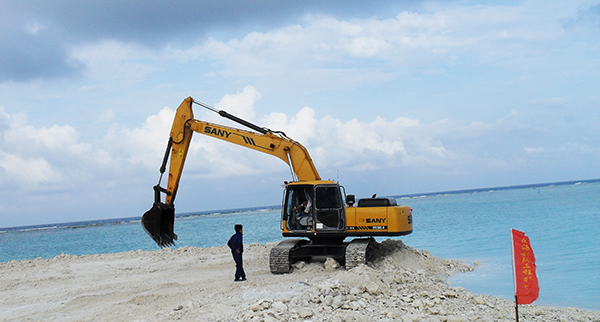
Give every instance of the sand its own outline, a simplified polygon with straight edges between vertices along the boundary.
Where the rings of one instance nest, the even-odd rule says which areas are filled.
[[[228,247],[163,249],[154,251],[134,251],[124,253],[80,256],[60,255],[51,259],[24,260],[0,263],[0,321],[34,321],[49,320],[72,321],[372,321],[514,321],[514,302],[485,295],[475,295],[462,288],[449,286],[446,280],[452,274],[468,271],[474,268],[457,261],[436,258],[428,252],[407,247],[400,241],[387,240],[382,243],[382,249],[387,255],[375,262],[347,270],[331,260],[309,263],[297,263],[292,274],[273,275],[269,272],[268,255],[273,243],[265,245],[255,244],[245,245],[244,262],[248,280],[244,282],[233,282],[235,267]],[[558,308],[533,305],[520,305],[520,321],[600,321],[600,313],[570,308]]]

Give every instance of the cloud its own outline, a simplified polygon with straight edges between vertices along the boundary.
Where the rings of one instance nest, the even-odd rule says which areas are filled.
[[[12,187],[18,190],[37,189],[40,184],[60,186],[65,184],[69,186],[77,185],[76,181],[94,176],[95,171],[90,171],[89,167],[99,170],[95,165],[102,163],[104,152],[93,149],[91,144],[79,141],[79,132],[71,125],[56,125],[38,128],[28,123],[28,118],[26,113],[7,114],[0,108],[0,168],[3,172],[6,180],[12,183]]]
[[[534,148],[530,147],[527,147],[524,149],[526,153],[531,154],[544,153],[545,151],[545,149],[541,147]]]
[[[100,123],[109,122],[115,119],[114,111],[111,109],[109,109],[104,111],[99,114],[97,119],[96,122]]]
[[[283,131],[289,137],[307,147],[319,168],[346,167],[357,169],[363,167],[376,169],[395,168],[415,163],[439,163],[439,158],[444,158],[451,154],[439,141],[431,137],[420,136],[425,132],[418,120],[402,117],[390,120],[380,117],[367,123],[354,119],[345,122],[328,115],[319,117],[313,108],[306,106],[300,109],[292,116],[277,111],[263,116],[256,111],[255,106],[261,95],[253,86],[246,86],[243,90],[233,94],[224,95],[215,107],[264,127],[277,131]],[[278,159],[200,134],[194,134],[186,162],[186,172],[188,176],[200,176],[213,178],[268,173],[274,169],[278,171],[286,171],[287,167]],[[113,126],[105,138],[103,146],[114,159],[126,160],[129,165],[122,166],[142,166],[147,169],[158,169],[165,149],[175,110],[170,107],[165,107],[156,114],[149,116],[141,127],[129,128],[117,125]],[[246,129],[241,125],[230,121],[194,105],[195,119]]]
[[[74,47],[71,54],[74,59],[85,65],[85,75],[89,77],[97,79],[117,81],[118,80],[131,83],[144,79],[148,75],[160,68],[160,64],[161,56],[154,52],[142,46],[110,40],[101,41]]]
[[[69,125],[60,126],[56,124],[47,128],[36,128],[27,124],[27,114],[21,113],[10,117],[10,123],[9,127],[3,134],[6,143],[23,153],[37,153],[38,149],[54,153],[66,153],[76,155],[83,155],[91,152],[91,145],[78,142],[78,134],[75,128]]]
[[[23,26],[20,28],[6,28],[0,31],[3,36],[0,41],[0,75],[0,82],[9,81],[27,81],[32,79],[64,77],[77,74],[82,68],[81,63],[71,57],[67,44],[45,28],[29,26]]]
[[[431,124],[422,125],[415,119],[400,117],[390,120],[380,117],[370,122],[362,122],[356,119],[345,121],[327,115],[319,117],[313,108],[306,106],[301,108],[293,115],[289,116],[285,113],[275,112],[265,115],[258,114],[254,106],[260,95],[253,86],[246,86],[241,92],[225,95],[216,107],[276,131],[283,131],[290,138],[303,144],[309,151],[318,168],[347,168],[358,169],[363,168],[376,169],[397,168],[409,165],[439,164],[441,160],[452,156],[452,152],[447,150],[438,139],[426,134]],[[213,177],[217,175],[228,176],[249,174],[268,173],[271,168],[286,169],[279,160],[198,134],[194,135],[185,168],[196,173]],[[196,118],[245,129],[244,127],[217,116],[211,112],[195,111]],[[125,142],[133,143],[139,136],[134,136],[140,129],[123,132]],[[150,137],[145,131],[140,146],[147,146],[144,140]],[[154,161],[157,165],[158,150],[153,148]],[[132,157],[136,159],[151,160],[147,154],[141,154],[145,157]],[[149,120],[160,116],[156,115],[148,118]]]
[[[213,1],[199,1],[185,0],[173,2],[149,2],[139,0],[117,1],[112,0],[104,1],[94,0],[83,2],[65,0],[49,1],[5,1],[0,16],[0,53],[0,81],[26,81],[39,78],[52,79],[77,75],[86,68],[71,55],[71,48],[106,41],[115,41],[159,48],[171,42],[189,43],[206,36],[209,31],[236,30],[242,26],[269,27],[282,25],[289,19],[296,19],[310,12],[357,14],[384,12],[386,8],[395,7],[394,1],[368,2],[357,1],[360,6],[348,6],[344,1],[335,1],[325,4],[320,1],[277,1],[243,2],[231,0]]]
[[[540,124],[523,122],[529,112],[510,113],[492,122],[475,121],[465,124],[449,118],[426,122],[413,117],[398,116],[403,112],[390,113],[393,117],[374,116],[370,119],[342,119],[336,115],[328,115],[310,106],[296,106],[292,112],[263,112],[256,108],[263,95],[254,86],[248,85],[234,93],[224,95],[214,106],[274,130],[280,130],[307,147],[322,178],[332,178],[338,169],[356,183],[370,181],[365,175],[376,173],[389,176],[385,178],[393,186],[386,189],[399,194],[397,181],[406,177],[416,178],[423,174],[423,180],[448,181],[459,178],[463,184],[490,173],[513,173],[527,170],[530,163],[552,167],[558,154],[574,159],[598,159],[600,149],[591,141],[573,141],[567,144],[559,140],[552,146],[553,137],[545,144],[533,138],[539,130]],[[166,106],[154,112],[149,112],[140,124],[127,125],[113,120],[105,135],[91,142],[82,141],[80,137],[81,125],[57,124],[37,127],[29,122],[25,113],[7,113],[0,107],[0,177],[12,191],[19,191],[21,201],[44,199],[39,205],[50,205],[48,198],[61,198],[64,204],[77,204],[79,208],[105,204],[107,200],[113,200],[115,208],[128,207],[150,197],[150,186],[154,184],[165,150],[176,106]],[[196,133],[187,158],[182,183],[188,187],[182,190],[209,189],[228,191],[224,183],[287,178],[290,169],[279,159]],[[195,107],[195,118],[220,123],[232,123],[211,112]],[[226,207],[214,200],[202,207]],[[198,210],[196,204],[188,202],[183,209]],[[13,209],[0,203],[0,209]],[[374,183],[369,183],[368,189],[375,189]],[[115,213],[112,217],[127,216]],[[222,193],[217,197],[227,199]],[[122,200],[125,195],[132,200]],[[542,131],[544,137],[550,135]]]
[[[277,112],[262,115],[254,108],[261,95],[254,86],[247,86],[234,94],[227,94],[214,106],[257,124],[285,134],[306,146],[319,170],[344,169],[355,171],[366,170],[429,168],[450,169],[467,172],[476,164],[480,168],[482,163],[510,165],[510,159],[521,153],[525,156],[543,154],[544,148],[531,147],[535,140],[526,139],[537,130],[535,124],[525,125],[517,121],[522,115],[515,112],[492,123],[475,122],[465,125],[444,119],[425,124],[418,119],[400,116],[390,119],[379,116],[369,121],[355,119],[345,120],[329,115],[321,115],[309,106],[300,107],[292,114]],[[41,182],[73,180],[77,174],[79,180],[100,180],[108,170],[125,175],[158,170],[164,154],[176,106],[163,108],[156,113],[148,116],[139,127],[130,127],[114,123],[103,138],[93,144],[80,141],[78,131],[71,125],[59,125],[37,128],[27,123],[24,113],[9,115],[3,111],[0,115],[3,143],[2,166],[8,174],[26,185],[27,181],[17,175],[16,163],[29,164],[37,169],[48,169],[48,176],[39,176]],[[275,171],[287,171],[287,167],[278,159],[195,133],[186,162],[186,177],[214,178],[263,174]],[[245,128],[210,112],[195,106],[195,115],[197,119]]]
[[[252,86],[246,86],[242,92],[238,92],[235,94],[227,94],[222,98],[220,102],[215,105],[215,108],[219,109],[223,109],[243,119],[250,121],[254,121],[256,114],[254,110],[254,104],[260,97],[260,93]]]
[[[600,28],[600,4],[594,4],[587,6],[580,8],[575,16],[563,20],[563,24],[564,28],[568,30],[572,30],[579,27],[587,27],[596,28]]]
[[[139,81],[176,61],[214,61],[215,70],[207,70],[205,74],[251,78],[283,78],[287,87],[302,84],[320,88],[341,79],[350,84],[374,82],[421,71],[444,72],[439,66],[449,64],[488,65],[512,68],[546,68],[547,64],[539,60],[539,54],[549,40],[568,36],[556,22],[558,12],[567,17],[581,15],[576,9],[554,8],[550,10],[533,0],[516,5],[466,6],[454,1],[441,4],[385,1],[373,3],[357,0],[353,6],[341,1],[323,2],[316,1],[288,2],[265,1],[248,3],[229,0],[216,2],[187,0],[174,3],[147,3],[139,0],[121,1],[88,1],[81,3],[64,0],[51,2],[41,1],[9,2],[0,17],[0,34],[6,35],[0,42],[0,82],[71,77],[97,73],[112,78],[129,77],[134,81]],[[514,53],[522,53],[526,47],[528,55]],[[191,14],[197,19],[186,18]],[[596,12],[592,8],[584,12]]]
[[[143,124],[139,127],[132,129],[115,124],[105,136],[102,144],[113,160],[126,160],[128,164],[120,165],[126,167],[143,165],[146,169],[154,168],[158,169],[167,144],[171,127],[175,114],[175,110],[169,107],[165,107],[156,114],[148,116]]]
[[[0,169],[4,171],[5,175],[10,179],[20,182],[35,186],[39,183],[45,182],[60,181],[62,177],[49,163],[48,161],[42,158],[24,158],[18,155],[8,154],[0,151]]]
[[[519,74],[525,70],[533,74],[538,72],[547,73],[549,61],[554,56],[546,50],[549,43],[569,42],[568,35],[556,22],[558,10],[566,15],[575,14],[573,10],[538,8],[531,2],[514,5],[482,6],[460,6],[453,2],[427,10],[402,11],[390,17],[381,17],[342,19],[333,16],[309,15],[303,20],[265,31],[252,31],[241,37],[222,39],[211,37],[204,41],[199,41],[188,46],[170,47],[172,58],[184,61],[209,61],[216,68],[208,72],[214,75],[239,78],[243,81],[279,79],[281,88],[321,91],[333,88],[367,85],[415,75],[421,78],[428,74],[434,75],[447,74],[453,69],[464,70],[465,78],[477,78],[468,72],[474,70],[478,73],[489,72],[489,68],[500,68],[502,73],[513,72]],[[539,11],[544,11],[543,18],[534,15]]]

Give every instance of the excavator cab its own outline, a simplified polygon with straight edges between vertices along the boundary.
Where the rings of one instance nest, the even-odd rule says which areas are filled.
[[[284,194],[284,203],[282,209],[282,226],[284,229],[283,236],[291,236],[317,238],[322,235],[341,234],[345,232],[345,209],[339,185],[332,181],[327,181],[315,180],[313,181],[304,181],[294,182],[286,184]]]
[[[302,186],[294,186],[286,191],[285,204],[283,208],[286,225],[287,230],[297,230],[312,231],[313,229],[313,195],[313,187],[310,185],[304,185]]]

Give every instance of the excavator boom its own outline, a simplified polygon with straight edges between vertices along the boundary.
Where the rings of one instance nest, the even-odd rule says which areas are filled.
[[[145,230],[159,246],[164,247],[173,245],[178,236],[173,232],[174,220],[174,202],[193,133],[199,133],[275,156],[288,164],[291,168],[296,181],[321,180],[319,175],[306,148],[299,143],[289,138],[282,132],[273,131],[263,128],[223,111],[218,111],[207,105],[196,101],[189,97],[181,103],[176,112],[163,162],[160,171],[161,175],[158,184],[154,187],[155,195],[153,207],[142,216],[142,225]],[[192,107],[194,103],[217,113],[221,116],[252,129],[256,132],[239,129],[222,125],[201,121],[194,118]],[[170,155],[170,161],[167,188],[160,187],[160,183]],[[160,197],[163,192],[166,196],[163,203]]]

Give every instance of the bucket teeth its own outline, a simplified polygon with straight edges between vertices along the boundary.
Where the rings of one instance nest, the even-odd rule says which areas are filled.
[[[161,203],[154,203],[151,209],[146,212],[142,217],[141,222],[144,229],[148,234],[161,248],[175,245],[174,241],[177,240],[177,235],[173,232],[174,222],[174,213],[175,211],[174,206]]]

